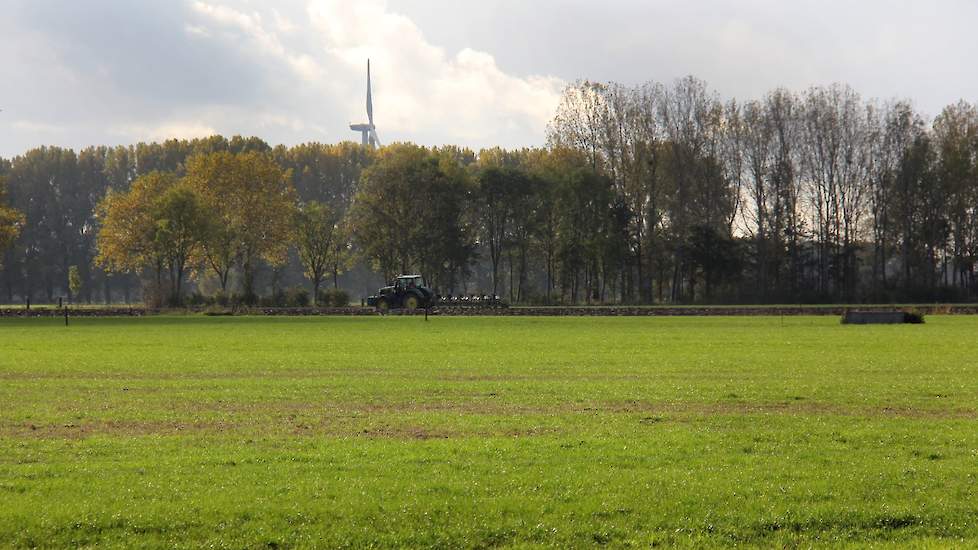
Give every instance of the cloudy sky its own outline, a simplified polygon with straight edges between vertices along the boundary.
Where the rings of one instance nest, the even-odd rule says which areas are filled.
[[[257,135],[273,143],[358,139],[346,126],[364,119],[365,59],[373,59],[376,117],[381,140],[432,144],[455,143],[474,147],[540,145],[564,84],[577,79],[612,80],[630,84],[651,80],[667,82],[687,74],[699,75],[726,97],[752,98],[779,84],[800,90],[810,85],[846,81],[870,98],[911,97],[920,109],[932,115],[956,99],[978,100],[978,78],[974,56],[978,49],[978,4],[970,0],[791,0],[279,0],[1,0],[0,13],[0,156],[9,157],[41,143],[77,147],[92,144],[120,144],[215,133]]]

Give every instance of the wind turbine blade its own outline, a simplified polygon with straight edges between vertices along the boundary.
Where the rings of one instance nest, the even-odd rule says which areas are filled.
[[[372,97],[371,82],[370,65],[370,61],[368,58],[367,77],[367,96],[366,105],[369,125],[373,126],[374,123],[373,118],[373,110]]]
[[[371,135],[376,147],[382,147],[382,143],[381,143],[378,135],[375,129],[371,128]]]

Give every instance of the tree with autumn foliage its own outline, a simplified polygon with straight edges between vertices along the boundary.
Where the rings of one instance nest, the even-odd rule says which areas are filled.
[[[0,177],[0,252],[2,252],[11,246],[17,237],[24,222],[24,218],[22,214],[16,210],[5,205],[5,181]],[[1,261],[3,256],[0,256]]]
[[[110,192],[98,207],[101,226],[98,237],[99,254],[95,261],[109,271],[137,273],[148,271],[154,273],[157,305],[163,300],[164,278],[168,281],[168,302],[172,305],[182,304],[183,284],[192,266],[199,262],[203,245],[212,230],[211,215],[200,195],[184,181],[169,173],[153,172],[137,179],[127,193]]]
[[[453,149],[438,150],[407,144],[388,146],[378,153],[375,163],[365,171],[349,214],[352,231],[363,258],[370,262],[388,279],[400,273],[418,271],[436,287],[451,291],[469,269],[475,254],[475,231],[466,215],[472,185]]]
[[[186,183],[199,194],[211,213],[212,227],[203,243],[203,256],[220,280],[222,291],[227,292],[229,274],[234,267],[240,268],[243,278],[243,296],[246,302],[253,303],[257,297],[255,290],[255,276],[260,260],[274,266],[285,263],[292,233],[296,194],[288,172],[279,166],[268,154],[259,152],[232,153],[224,151],[191,158],[187,164]]]
[[[313,301],[318,305],[321,284],[330,270],[338,270],[341,252],[345,247],[339,217],[328,205],[312,200],[296,210],[294,218],[294,242],[306,276],[313,285]]]
[[[163,270],[163,257],[157,245],[154,233],[155,223],[153,219],[151,205],[161,197],[165,189],[175,185],[177,178],[170,173],[152,172],[135,180],[127,193],[110,191],[97,207],[97,216],[101,225],[97,240],[98,253],[96,263],[112,273],[138,273],[149,271],[154,273],[158,289],[162,286]]]

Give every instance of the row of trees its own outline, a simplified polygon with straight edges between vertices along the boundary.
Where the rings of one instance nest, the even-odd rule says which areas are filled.
[[[112,250],[108,240],[101,251],[98,245],[98,235],[104,224],[104,211],[98,205],[110,195],[123,208],[123,197],[132,190],[129,207],[140,208],[152,219],[167,219],[160,212],[148,214],[146,204],[159,200],[158,209],[176,209],[189,190],[205,187],[197,177],[193,186],[186,176],[195,159],[206,157],[217,163],[219,154],[257,156],[287,176],[288,185],[299,201],[326,203],[338,213],[352,200],[362,168],[371,162],[372,151],[354,144],[305,144],[289,148],[271,147],[257,138],[214,137],[189,141],[178,140],[121,147],[90,147],[79,152],[55,147],[40,147],[8,161],[0,159],[0,178],[6,181],[7,201],[24,217],[18,237],[0,251],[0,300],[11,302],[26,301],[56,301],[59,296],[72,294],[68,280],[73,265],[81,282],[78,301],[128,301],[140,299],[144,286],[150,299],[166,299],[168,294],[169,266],[158,270],[151,264],[145,272],[138,267],[154,252],[149,248],[132,249],[132,258],[123,258],[120,249]],[[295,251],[288,251],[285,264],[273,266],[263,259],[250,263],[251,284],[262,287],[254,292],[269,293],[286,286],[303,284],[303,272]],[[207,270],[196,270],[202,249],[195,243],[190,263],[182,268],[187,280],[193,275],[195,290],[217,294],[224,286],[228,292],[243,293],[244,274],[237,263],[225,273],[223,284]],[[221,189],[221,180],[206,186],[216,193],[229,193],[217,200],[223,204],[248,204],[250,189],[245,185]],[[352,275],[374,286],[377,280],[355,270]],[[155,232],[158,246],[164,244],[168,229]],[[179,260],[172,267],[179,272]],[[157,196],[165,190],[167,197]]]
[[[670,86],[652,83],[636,87],[582,82],[568,88],[549,135],[551,147],[570,147],[585,153],[595,171],[610,178],[627,222],[626,297],[642,301],[663,300],[675,301],[712,300],[721,291],[725,299],[746,301],[821,301],[965,299],[975,292],[975,262],[978,245],[978,111],[965,101],[948,107],[929,125],[908,101],[868,102],[847,86],[816,87],[799,94],[780,89],[750,102],[723,101],[701,81],[688,77]]]
[[[847,86],[816,87],[799,94],[779,89],[751,102],[723,101],[700,80],[685,78],[669,86],[653,83],[635,87],[581,82],[568,87],[548,134],[548,148],[522,150],[437,148],[400,144],[376,150],[353,144],[271,147],[256,138],[213,138],[80,151],[41,147],[0,166],[14,210],[0,211],[0,237],[11,241],[0,276],[8,300],[53,296],[65,289],[73,265],[85,299],[135,296],[142,280],[154,300],[182,301],[190,282],[197,292],[240,294],[245,300],[305,281],[317,292],[326,279],[364,295],[385,279],[402,272],[420,271],[443,292],[493,292],[516,302],[777,302],[962,300],[974,297],[978,231],[978,109],[964,102],[948,107],[929,124],[908,102],[867,102]]]
[[[232,269],[239,269],[242,275],[242,295],[247,302],[256,302],[255,273],[260,261],[276,266],[284,263],[287,256],[295,193],[286,174],[268,155],[256,152],[240,153],[219,152],[190,158],[183,178],[171,172],[152,172],[136,179],[126,193],[111,192],[98,205],[99,223],[97,263],[112,272],[142,273],[148,271],[154,274],[156,291],[168,290],[165,299],[174,305],[182,303],[185,278],[192,269],[209,269],[220,284],[221,293],[227,294]],[[163,302],[165,297],[159,295],[154,301]]]
[[[552,299],[556,281],[562,281],[559,294],[574,302],[582,295],[583,284],[568,274],[584,265],[584,248],[606,238],[602,224],[582,225],[574,219],[603,217],[599,200],[611,200],[610,182],[587,167],[583,156],[567,150],[557,154],[543,150],[515,152],[493,150],[477,155],[467,150],[398,144],[373,153],[362,172],[355,193],[346,200],[302,200],[297,192],[292,171],[284,169],[270,152],[218,152],[191,155],[180,173],[154,171],[136,178],[125,192],[110,191],[95,209],[98,228],[96,265],[112,273],[145,274],[152,284],[151,302],[183,303],[187,278],[216,281],[220,294],[237,293],[244,302],[257,302],[256,272],[261,265],[275,269],[287,266],[291,250],[317,297],[323,280],[331,275],[335,286],[340,273],[359,261],[388,279],[399,273],[419,271],[444,292],[465,292],[478,280],[480,254],[488,251],[488,277],[495,294],[506,288],[514,301],[522,301],[532,268],[530,254],[541,245],[550,262],[544,289]],[[239,288],[229,288],[232,273],[238,273]],[[558,219],[568,221],[548,231],[544,227]],[[508,267],[508,284],[501,282],[503,267]]]

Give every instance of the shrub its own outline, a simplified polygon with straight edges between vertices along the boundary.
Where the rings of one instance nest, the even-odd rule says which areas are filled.
[[[260,297],[257,301],[257,305],[261,307],[287,307],[287,299],[285,291],[278,289],[270,295]]]
[[[905,312],[905,323],[912,324],[923,324],[925,321],[924,317],[924,313],[916,309],[911,309],[906,311]]]
[[[148,308],[159,308],[163,306],[165,302],[165,292],[154,283],[156,282],[147,282],[143,284],[142,293],[143,304]]]
[[[203,312],[205,316],[230,316],[235,315],[233,311],[223,306],[215,305],[210,305]]]
[[[310,292],[304,288],[298,287],[292,287],[286,291],[284,296],[286,307],[308,307],[311,301]]]
[[[213,297],[209,297],[204,295],[199,292],[195,292],[186,298],[187,305],[194,307],[209,305],[215,303]]]
[[[253,292],[252,292],[239,295],[235,295],[234,303],[238,304],[242,304],[248,306],[260,305],[261,300],[259,296]]]
[[[318,302],[321,307],[348,307],[350,302],[350,297],[349,293],[341,289],[330,289],[320,292]]]
[[[311,300],[309,291],[300,287],[292,287],[284,290],[277,290],[273,294],[259,298],[258,303],[260,307],[270,308],[271,307],[283,308],[287,307],[296,308],[308,307]]]
[[[227,294],[220,290],[213,298],[213,303],[222,306],[228,306],[231,302],[231,298]]]

